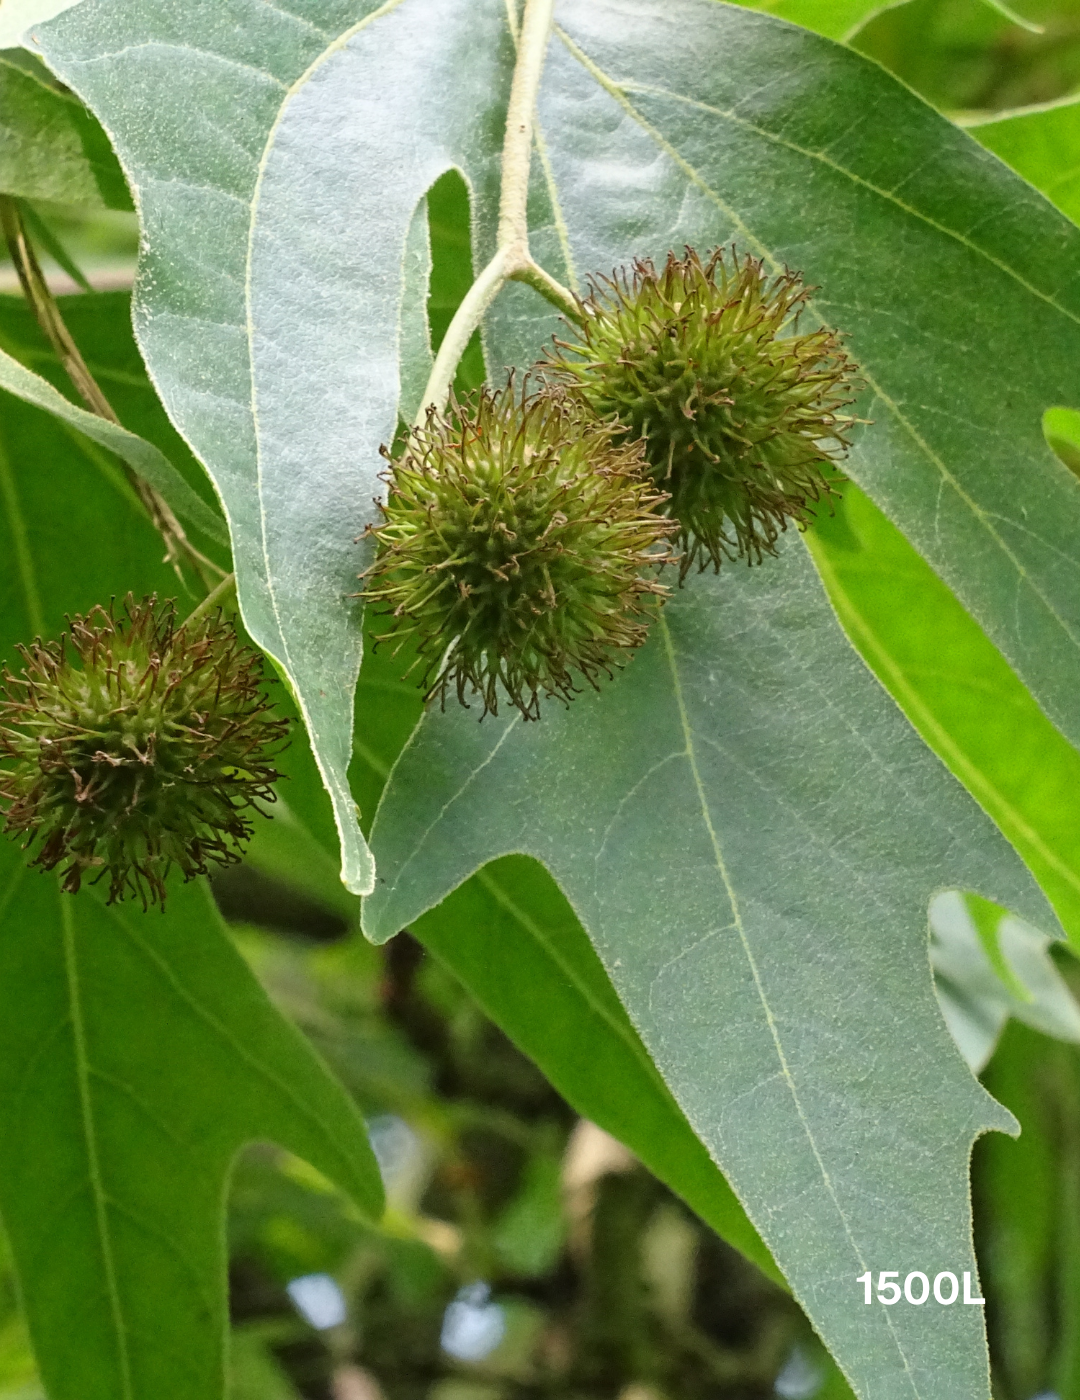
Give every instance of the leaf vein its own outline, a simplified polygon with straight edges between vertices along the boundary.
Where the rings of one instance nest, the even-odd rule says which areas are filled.
[[[684,699],[678,666],[670,631],[662,615],[656,625],[661,629],[672,679],[673,692],[686,745],[686,752],[703,822],[711,844],[716,865],[729,901],[735,925],[767,1024],[783,1077],[822,1179],[826,1191],[835,1208],[861,1270],[867,1267],[846,1215],[838,1197],[802,1104],[743,920],[737,894],[728,871],[697,760],[694,733]],[[907,1358],[890,1318],[886,1314],[886,1322],[903,1364],[913,1395],[920,1395]]]

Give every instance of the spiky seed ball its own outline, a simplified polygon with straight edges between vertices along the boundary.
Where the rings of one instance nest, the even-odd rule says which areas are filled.
[[[643,477],[640,445],[612,443],[612,431],[558,393],[519,394],[512,381],[500,393],[485,389],[461,403],[453,399],[445,413],[430,411],[425,426],[414,430],[386,476],[389,490],[381,524],[369,530],[379,544],[375,563],[367,572],[367,597],[383,603],[396,622],[391,634],[416,644],[425,687],[444,702],[451,684],[464,705],[471,688],[481,696],[485,713],[497,710],[499,684],[526,718],[537,718],[540,694],[571,698],[578,675],[593,685],[646,637],[643,595],[666,595],[667,590],[644,572],[668,557],[664,542],[674,529],[655,509],[665,500]]]
[[[280,777],[271,760],[286,738],[287,722],[272,717],[260,687],[261,662],[256,653],[241,644],[233,626],[220,611],[181,625],[172,602],[146,598],[137,604],[129,594],[120,613],[99,607],[72,619],[59,641],[19,647],[25,665],[18,677],[5,668],[0,693],[0,801],[6,808],[4,830],[41,846],[32,864],[50,870],[61,865],[63,890],[77,892],[84,877],[108,878],[110,903],[133,894],[147,903],[165,903],[165,879],[174,864],[187,878],[206,873],[210,863],[233,863],[252,830],[249,813],[274,800],[273,783]]]
[[[619,422],[629,437],[644,439],[652,480],[671,495],[666,512],[679,521],[682,579],[697,561],[701,569],[739,555],[758,563],[791,519],[804,524],[811,504],[827,494],[832,455],[847,449],[846,431],[853,421],[841,411],[850,403],[855,369],[835,332],[824,328],[799,335],[796,321],[808,295],[798,275],[788,272],[769,280],[760,261],[717,249],[703,262],[691,248],[682,260],[670,254],[661,272],[644,259],[611,279],[594,279],[590,296],[581,303],[582,322],[575,341],[558,341],[542,371],[582,397],[597,416]]]

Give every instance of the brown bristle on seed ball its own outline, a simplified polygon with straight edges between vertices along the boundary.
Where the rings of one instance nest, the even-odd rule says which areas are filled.
[[[541,372],[579,397],[599,419],[618,424],[628,440],[643,441],[654,486],[670,494],[665,511],[679,522],[682,578],[696,563],[702,568],[739,556],[758,563],[791,520],[804,525],[814,503],[829,493],[833,461],[848,448],[847,432],[854,421],[842,411],[852,400],[857,371],[835,331],[823,328],[800,333],[797,324],[808,294],[798,275],[787,271],[770,279],[759,260],[718,249],[703,260],[690,248],[682,259],[670,254],[660,271],[646,259],[610,279],[595,279],[570,340],[558,340]]]

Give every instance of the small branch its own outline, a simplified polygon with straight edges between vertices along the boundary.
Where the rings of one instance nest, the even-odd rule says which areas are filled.
[[[554,0],[526,0],[508,108],[502,160],[502,180],[496,253],[474,283],[454,315],[435,360],[415,423],[422,425],[430,406],[443,407],[463,353],[496,295],[508,279],[519,280],[533,287],[578,323],[582,315],[574,295],[535,263],[529,252],[527,210],[530,165],[534,138],[534,112],[553,18]]]
[[[185,620],[183,625],[186,626],[196,621],[225,600],[229,595],[234,593],[236,588],[236,578],[235,573],[229,573],[216,586],[190,614]]]
[[[528,246],[527,204],[535,109],[542,71],[553,20],[554,0],[526,0],[508,108],[502,163],[502,183],[497,244],[501,248],[518,246],[527,257]]]
[[[90,411],[119,426],[119,419],[89,371],[61,316],[27,235],[20,212],[13,199],[0,195],[0,222],[24,294],[42,330],[52,345],[72,383]]]
[[[435,360],[415,422],[418,427],[425,422],[429,406],[441,407],[445,403],[459,363],[472,335],[481,322],[488,307],[507,279],[507,249],[500,249],[472,285],[457,310],[447,330]]]
[[[10,196],[0,195],[0,224],[24,294],[40,327],[52,346],[74,387],[92,413],[116,425],[122,426],[113,408],[90,372],[60,313],[29,239],[17,203]],[[123,468],[155,527],[162,536],[166,546],[166,559],[176,567],[182,554],[187,558],[207,587],[207,576],[223,577],[224,571],[194,547],[165,499],[125,462]]]
[[[532,287],[577,324],[582,324],[584,320],[580,302],[572,293],[530,258],[524,267],[516,267],[510,274],[511,279],[522,282]]]

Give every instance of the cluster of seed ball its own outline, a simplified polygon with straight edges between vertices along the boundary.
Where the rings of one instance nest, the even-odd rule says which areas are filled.
[[[481,699],[484,713],[495,712],[503,695],[527,718],[538,718],[543,695],[569,700],[582,680],[594,686],[644,642],[650,621],[669,592],[656,574],[677,559],[681,575],[739,556],[758,563],[792,519],[801,525],[828,490],[833,457],[844,450],[854,369],[833,330],[797,331],[806,293],[793,273],[767,278],[760,262],[716,251],[704,261],[691,250],[657,270],[649,261],[592,285],[571,340],[558,340],[533,381],[480,392],[429,414],[392,459],[366,594],[387,612],[398,646],[411,645],[428,695]],[[22,673],[4,670],[0,691],[0,807],[6,832],[37,848],[33,865],[59,872],[64,890],[107,878],[110,903],[128,896],[164,905],[166,878],[174,866],[188,879],[236,859],[252,832],[250,815],[274,799],[275,757],[287,733],[260,689],[261,662],[220,612],[178,622],[173,603],[128,598],[121,611],[99,608],[73,619],[60,641],[21,648]]]
[[[392,637],[415,647],[428,695],[479,695],[485,712],[495,712],[501,690],[527,719],[537,717],[541,695],[570,699],[579,676],[594,686],[644,642],[650,617],[669,591],[655,579],[658,568],[677,559],[682,582],[695,564],[701,569],[738,556],[759,563],[791,520],[802,526],[830,488],[834,457],[845,450],[855,368],[833,330],[797,330],[807,293],[795,273],[768,278],[760,261],[719,250],[703,260],[690,248],[683,259],[670,255],[660,272],[647,260],[612,278],[594,280],[570,340],[557,340],[531,387],[488,390],[430,414],[391,461],[382,522],[368,530],[378,543],[375,561],[366,574],[368,598],[385,605]]]
[[[252,832],[250,815],[274,799],[273,784],[280,775],[271,762],[286,738],[287,723],[273,716],[260,686],[261,659],[240,643],[233,625],[219,611],[179,624],[173,603],[128,597],[121,610],[98,608],[72,619],[59,641],[19,648],[24,665],[18,676],[5,668],[0,696],[0,799],[5,805],[5,832],[38,847],[33,864],[49,871],[59,866],[63,890],[77,893],[84,879],[107,880],[109,903],[131,896],[164,906],[166,877],[175,865],[188,880],[217,864],[233,863]]]

